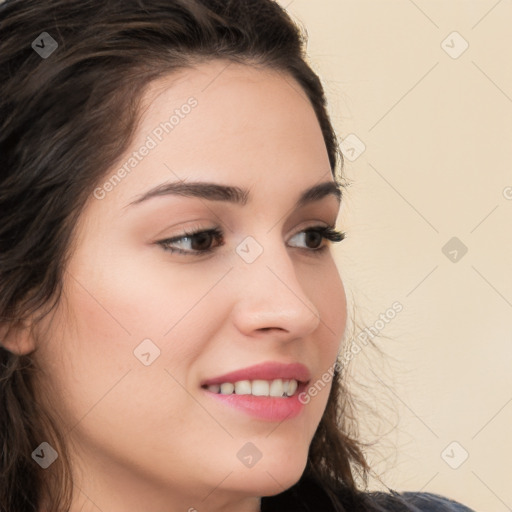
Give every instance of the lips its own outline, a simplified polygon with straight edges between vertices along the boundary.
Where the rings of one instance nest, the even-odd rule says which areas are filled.
[[[201,382],[201,387],[205,387],[216,384],[222,384],[228,382],[234,383],[239,381],[248,380],[255,380],[294,379],[302,383],[306,383],[310,380],[311,376],[309,369],[305,365],[298,363],[294,363],[288,364],[276,362],[266,362],[231,372],[205,380]]]

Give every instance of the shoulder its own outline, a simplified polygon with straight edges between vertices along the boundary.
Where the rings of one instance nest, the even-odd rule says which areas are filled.
[[[427,492],[403,492],[398,495],[403,498],[407,503],[412,505],[420,511],[423,512],[475,512],[475,511],[464,505],[451,499],[441,495]]]

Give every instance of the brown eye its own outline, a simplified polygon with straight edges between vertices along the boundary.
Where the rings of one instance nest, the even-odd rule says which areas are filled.
[[[309,231],[307,232],[306,233],[306,240],[312,241],[314,246],[314,247],[311,248],[318,248],[321,244],[324,238],[323,237],[318,231]],[[315,239],[316,241],[318,243],[315,243]]]
[[[309,228],[298,233],[294,236],[305,234],[305,239],[307,244],[312,243],[313,247],[305,247],[312,252],[321,252],[328,247],[328,244],[321,246],[322,239],[326,239],[332,242],[341,242],[345,237],[345,233],[337,231],[329,226],[316,226],[318,227]]]
[[[209,253],[213,251],[216,247],[211,247],[212,240],[216,240],[218,242],[222,241],[223,235],[222,231],[216,228],[213,229],[198,231],[191,233],[187,232],[182,235],[168,239],[162,240],[157,243],[163,247],[163,249],[172,253],[187,254],[193,254],[193,255]],[[173,247],[186,241],[190,242],[191,248],[189,249],[182,249]],[[223,245],[220,242],[219,245]]]

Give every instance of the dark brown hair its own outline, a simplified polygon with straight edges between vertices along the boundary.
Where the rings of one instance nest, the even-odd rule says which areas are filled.
[[[344,163],[328,116],[322,83],[305,59],[305,37],[281,7],[272,0],[35,0],[10,0],[0,5],[0,313],[3,338],[30,320],[32,328],[55,308],[61,298],[63,274],[70,252],[73,230],[81,212],[109,168],[130,145],[140,115],[139,102],[149,82],[205,60],[218,59],[274,69],[298,81],[314,108],[324,137],[333,174]],[[0,466],[0,512],[39,512],[44,502],[47,512],[64,512],[69,508],[73,485],[64,436],[48,409],[37,398],[34,380],[39,371],[32,354],[18,354],[0,346],[0,436],[2,451]],[[361,443],[356,440],[356,425],[351,398],[342,375],[337,368],[325,413],[312,441],[304,475],[294,487],[277,496],[262,498],[262,510],[297,510],[316,493],[315,504],[323,494],[336,510],[384,510],[369,494],[358,491],[355,481],[356,472],[366,484],[369,470]],[[44,472],[32,459],[30,454],[43,441],[50,442],[60,457]],[[45,59],[30,46],[44,30],[58,42],[58,48]]]

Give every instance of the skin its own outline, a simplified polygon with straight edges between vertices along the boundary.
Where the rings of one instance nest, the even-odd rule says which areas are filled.
[[[346,294],[330,249],[316,256],[300,231],[318,225],[335,225],[340,206],[333,195],[298,210],[290,210],[301,192],[312,185],[333,179],[320,127],[306,95],[292,78],[273,71],[215,60],[153,82],[144,94],[143,114],[134,138],[124,156],[106,173],[104,183],[144,142],[150,133],[193,95],[199,103],[135,168],[101,200],[91,197],[76,227],[73,249],[64,274],[64,297],[43,334],[17,338],[18,350],[36,350],[37,361],[44,372],[39,385],[41,401],[47,399],[72,449],[72,461],[77,480],[72,512],[204,512],[259,512],[260,497],[280,493],[298,481],[305,467],[308,449],[326,406],[330,383],[309,402],[299,416],[279,424],[256,419],[207,397],[200,387],[201,380],[268,360],[300,361],[309,367],[314,383],[335,363],[346,324]],[[176,196],[161,196],[131,207],[125,206],[146,191],[160,183],[179,180],[215,182],[249,188],[252,198],[245,206]],[[209,229],[217,226],[224,230],[224,244],[205,256],[170,254],[155,242],[184,234],[185,230]],[[249,234],[263,247],[263,253],[249,265],[234,250]],[[132,351],[147,337],[160,349],[160,356],[145,367]],[[256,465],[247,469],[236,454],[250,440],[263,455]],[[185,240],[176,246],[188,251],[198,247]]]

